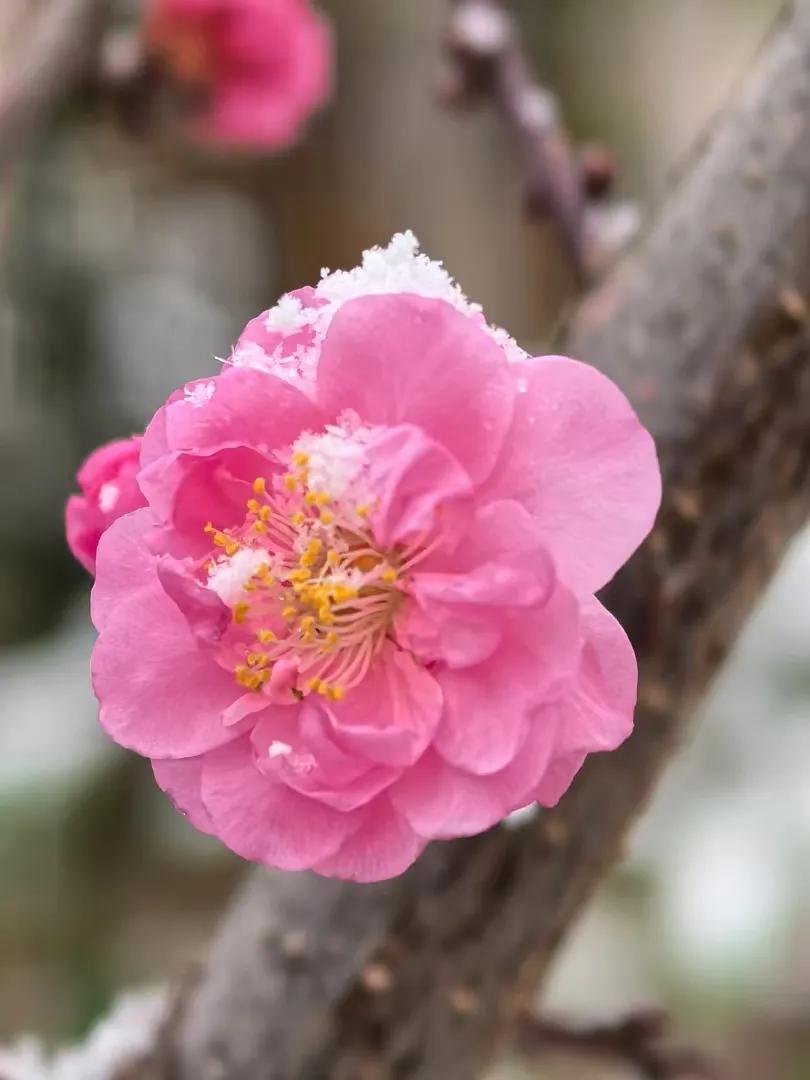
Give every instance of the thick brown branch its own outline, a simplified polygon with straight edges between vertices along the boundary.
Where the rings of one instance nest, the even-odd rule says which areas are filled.
[[[91,64],[110,0],[3,0],[19,8],[19,14],[13,11],[4,12],[12,29],[4,53],[0,78],[0,168],[6,165],[24,138],[55,101],[69,93]]]
[[[256,874],[233,908],[177,1035],[178,1073],[184,1080],[290,1080],[294,1078],[464,1080],[478,1075],[518,1004],[529,1000],[559,941],[621,848],[626,834],[676,743],[689,716],[792,535],[810,511],[810,345],[806,309],[810,280],[810,0],[796,0],[753,69],[737,105],[724,116],[636,254],[580,307],[563,343],[569,352],[601,366],[628,389],[658,440],[665,477],[665,499],[656,531],[606,595],[635,642],[642,670],[636,732],[619,752],[591,760],[560,807],[519,830],[497,829],[469,841],[433,845],[405,878],[383,887],[359,887],[302,876]]]

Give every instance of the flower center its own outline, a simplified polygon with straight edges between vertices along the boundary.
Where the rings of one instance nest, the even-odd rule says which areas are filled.
[[[209,584],[231,608],[238,633],[233,668],[238,685],[258,692],[267,685],[289,690],[299,698],[314,692],[337,702],[363,679],[388,634],[402,598],[402,580],[424,551],[420,543],[389,551],[379,551],[369,527],[370,506],[334,496],[310,484],[309,454],[300,451],[293,454],[291,472],[255,480],[242,525],[221,531],[209,522],[204,529],[212,538],[214,550],[206,562]]]

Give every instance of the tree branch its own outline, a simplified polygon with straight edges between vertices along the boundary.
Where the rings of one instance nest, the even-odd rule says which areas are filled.
[[[16,152],[24,138],[56,101],[71,91],[92,62],[110,0],[4,0],[4,4],[13,4],[20,10],[3,12],[13,29],[3,57],[0,78],[0,168],[4,167]]]
[[[606,201],[615,179],[615,166],[608,152],[592,146],[578,153],[562,123],[557,98],[534,78],[522,46],[517,22],[506,0],[452,0],[452,13],[444,45],[448,62],[441,89],[444,102],[459,107],[484,99],[491,101],[516,146],[526,177],[526,204],[530,213],[547,218],[555,227],[580,285],[593,279],[635,229],[636,216],[627,203],[608,208]],[[611,220],[619,236],[610,239],[604,226]]]
[[[564,1050],[582,1057],[632,1066],[640,1080],[729,1080],[726,1074],[703,1054],[693,1049],[671,1045],[667,1039],[668,1017],[657,1009],[635,1013],[618,1023],[595,1025],[588,1027],[573,1027],[528,1013],[519,1017],[516,1030],[515,1047],[521,1055],[533,1061],[543,1059],[549,1051]]]
[[[810,505],[810,341],[806,304],[810,283],[810,0],[796,0],[752,70],[736,106],[724,115],[636,253],[579,307],[563,341],[565,351],[597,364],[627,388],[658,440],[665,477],[665,497],[658,524],[648,543],[607,591],[606,600],[622,620],[639,654],[641,683],[635,735],[617,752],[591,759],[560,807],[515,830],[496,829],[470,840],[433,845],[402,880],[375,887],[256,872],[239,895],[212,950],[210,964],[173,1037],[176,1061],[163,1073],[187,1080],[374,1080],[465,1080],[478,1075],[518,1008],[525,1008],[567,928],[622,849],[624,838],[683,731],[688,718]]]

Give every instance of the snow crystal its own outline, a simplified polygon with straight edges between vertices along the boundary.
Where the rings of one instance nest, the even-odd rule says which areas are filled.
[[[240,594],[243,587],[262,566],[270,564],[268,552],[262,548],[242,547],[232,556],[222,558],[212,569],[209,576],[208,586],[227,604]]]
[[[107,482],[101,486],[98,497],[98,505],[100,510],[104,513],[108,513],[112,511],[117,503],[120,496],[120,489],[119,485],[113,482]]]
[[[207,382],[188,386],[184,389],[184,400],[195,408],[199,408],[209,401],[213,396],[216,388],[214,379]]]
[[[261,368],[295,383],[310,383],[316,375],[320,347],[335,314],[347,302],[361,296],[406,293],[443,300],[468,317],[475,320],[503,349],[508,361],[522,361],[528,356],[504,330],[486,325],[481,306],[469,300],[440,261],[432,260],[420,251],[419,242],[410,230],[395,235],[386,247],[374,247],[364,252],[359,266],[351,270],[323,270],[311,304],[304,305],[298,297],[288,293],[266,314],[265,325],[267,330],[290,338],[304,331],[309,331],[306,343],[296,342],[295,347],[282,339],[270,356],[257,344],[248,342],[238,346],[229,360],[235,365]]]

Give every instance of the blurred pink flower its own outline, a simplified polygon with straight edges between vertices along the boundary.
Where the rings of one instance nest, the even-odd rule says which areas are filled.
[[[291,294],[247,329],[221,375],[180,390],[160,409],[144,435],[138,479],[149,505],[115,522],[101,540],[92,606],[99,637],[91,665],[104,727],[116,741],[152,759],[157,781],[191,822],[246,858],[274,866],[366,881],[396,876],[411,864],[429,840],[475,834],[529,803],[554,804],[589,753],[615,748],[631,731],[636,687],[635,656],[621,628],[593,596],[647,535],[659,504],[660,480],[653,443],[619,389],[589,366],[561,357],[530,358],[503,332],[490,328],[440,267],[420,254],[408,234],[367,254],[357,271],[325,275],[317,288]]]
[[[199,95],[201,111],[194,131],[204,141],[272,149],[282,148],[294,140],[303,124],[329,94],[332,74],[332,43],[327,23],[306,0],[147,0],[145,25],[148,49],[161,60],[165,70],[182,86]]]
[[[99,539],[106,528],[119,517],[147,504],[135,479],[139,468],[140,437],[133,438],[112,442],[97,449],[84,461],[77,478],[82,494],[70,496],[66,505],[65,516],[67,541],[72,553],[91,574],[95,571],[95,557]]]

